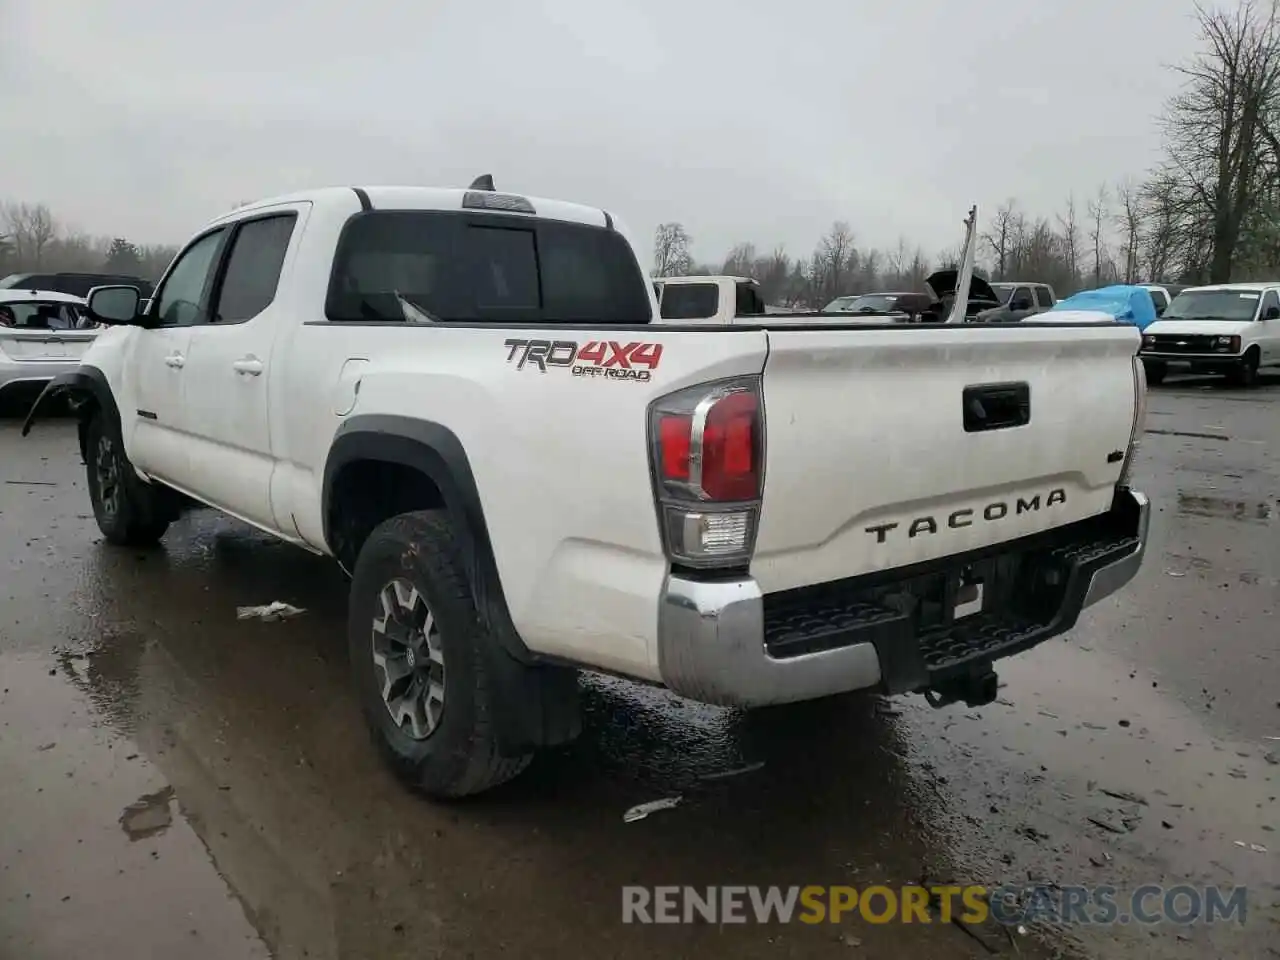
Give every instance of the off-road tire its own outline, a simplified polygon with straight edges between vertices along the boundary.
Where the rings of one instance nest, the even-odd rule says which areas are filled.
[[[163,493],[139,478],[125,451],[119,431],[103,413],[95,413],[86,428],[86,458],[87,484],[95,518],[100,530],[108,542],[115,545],[134,547],[155,545],[166,532],[173,518],[165,503]]]
[[[436,798],[457,798],[480,793],[514,778],[530,764],[532,753],[508,758],[500,755],[494,719],[494,700],[486,660],[496,643],[480,622],[451,519],[444,510],[427,510],[395,516],[377,527],[363,545],[353,571],[349,608],[348,649],[360,703],[374,740],[398,777],[414,788]],[[383,589],[396,580],[405,581],[420,593],[437,627],[443,662],[443,704],[438,723],[425,739],[415,739],[394,720],[383,697],[382,677],[373,657],[374,621],[381,616]]]

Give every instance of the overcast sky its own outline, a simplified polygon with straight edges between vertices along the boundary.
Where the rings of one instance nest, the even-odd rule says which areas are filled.
[[[806,255],[835,218],[849,221],[860,243],[893,247],[901,234],[931,253],[959,243],[966,205],[978,201],[985,215],[1011,195],[1032,212],[1051,213],[1072,189],[1079,195],[1149,166],[1160,150],[1154,115],[1177,81],[1166,67],[1196,46],[1191,0],[986,0],[967,4],[904,0],[326,0],[294,5],[258,0],[0,0],[0,198],[46,201],[60,218],[87,232],[129,236],[137,242],[177,242],[235,203],[309,186],[390,183],[464,186],[478,173],[493,172],[498,188],[601,205],[625,220],[646,252],[656,223],[681,220],[693,236],[695,257],[713,261],[742,239]]]

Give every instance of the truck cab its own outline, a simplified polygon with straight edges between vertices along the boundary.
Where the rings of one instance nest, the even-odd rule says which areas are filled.
[[[736,317],[761,317],[767,313],[758,282],[752,278],[729,276],[686,276],[659,278],[653,282],[659,305],[659,314],[662,320],[677,322],[705,322],[711,324],[728,325],[733,323]]]

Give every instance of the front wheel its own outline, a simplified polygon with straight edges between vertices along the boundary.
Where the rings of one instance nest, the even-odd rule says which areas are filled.
[[[1158,363],[1144,362],[1144,371],[1148,385],[1153,386],[1157,386],[1164,382],[1167,371],[1167,366],[1162,363]]]
[[[94,514],[99,528],[109,543],[124,546],[148,546],[156,543],[168,529],[171,518],[166,510],[159,492],[139,478],[125,451],[119,432],[102,413],[94,414],[86,429],[86,455],[87,483]]]
[[[479,793],[515,777],[528,766],[532,755],[502,757],[495,728],[493,690],[485,663],[495,641],[480,622],[450,517],[442,510],[427,510],[396,516],[377,527],[362,547],[353,572],[349,609],[348,640],[350,658],[362,707],[376,742],[400,779],[434,797],[453,798]]]
[[[1258,381],[1258,373],[1259,359],[1256,351],[1252,350],[1245,355],[1240,365],[1229,373],[1228,380],[1234,385],[1244,387],[1254,387]]]

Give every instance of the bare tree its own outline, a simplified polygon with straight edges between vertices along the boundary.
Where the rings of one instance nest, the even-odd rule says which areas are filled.
[[[1066,270],[1070,278],[1070,289],[1074,290],[1079,281],[1079,233],[1074,194],[1069,194],[1065,212],[1057,216],[1062,246],[1062,252],[1066,262]]]
[[[0,218],[3,222],[6,234],[10,237],[16,259],[36,270],[42,268],[46,249],[57,234],[57,225],[48,207],[44,204],[6,203],[0,211]]]
[[[748,242],[738,244],[730,250],[723,264],[722,273],[731,276],[756,277],[755,271],[757,258],[755,246]]]
[[[1229,282],[1244,224],[1258,197],[1264,174],[1274,174],[1280,148],[1272,134],[1274,118],[1280,115],[1280,28],[1275,1],[1261,3],[1245,0],[1232,12],[1199,8],[1197,13],[1203,49],[1188,64],[1177,68],[1184,81],[1184,89],[1170,101],[1162,119],[1169,158],[1163,171],[1178,188],[1175,198],[1184,216],[1205,223],[1211,242],[1207,268],[1209,282]]]
[[[661,224],[655,229],[654,246],[654,275],[661,277],[682,275],[688,273],[692,267],[692,258],[690,252],[691,239],[682,224],[675,222]]]
[[[851,261],[856,255],[853,235],[847,223],[843,221],[836,221],[829,232],[822,238],[815,254],[815,265],[820,265],[822,293],[829,299],[851,292],[845,288],[851,272]]]
[[[990,247],[995,259],[993,266],[996,278],[1001,279],[1006,277],[1011,266],[1010,261],[1018,217],[1016,210],[1016,201],[1009,199],[997,210],[992,222],[992,228],[982,235],[982,240]]]
[[[1131,179],[1124,179],[1116,186],[1116,193],[1121,209],[1116,213],[1117,224],[1121,232],[1121,246],[1124,257],[1123,281],[1130,284],[1138,282],[1143,217],[1138,189]]]
[[[1090,223],[1088,236],[1092,246],[1094,262],[1092,276],[1092,282],[1095,287],[1102,284],[1103,270],[1107,255],[1107,239],[1106,226],[1109,219],[1109,199],[1106,183],[1099,185],[1097,194],[1088,204],[1088,212]]]

